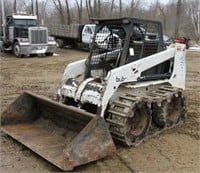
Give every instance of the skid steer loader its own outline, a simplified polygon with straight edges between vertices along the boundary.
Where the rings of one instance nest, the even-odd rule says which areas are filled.
[[[93,22],[97,25],[89,57],[85,59],[71,63],[65,69],[57,96],[59,103],[29,92],[23,94],[2,113],[1,120],[2,125],[1,129],[6,133],[34,151],[47,160],[63,170],[71,170],[75,167],[81,165],[100,159],[116,151],[113,141],[121,143],[127,146],[135,146],[147,139],[158,134],[163,131],[176,125],[183,121],[186,116],[186,108],[184,92],[185,84],[185,46],[182,44],[175,44],[166,50],[163,40],[162,26],[160,22],[131,18],[121,18],[119,19],[93,19]],[[105,32],[107,37],[103,41],[101,37]],[[118,39],[112,35],[119,35]]]

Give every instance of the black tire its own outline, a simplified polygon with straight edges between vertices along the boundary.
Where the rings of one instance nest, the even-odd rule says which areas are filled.
[[[76,42],[72,42],[71,47],[74,49],[76,49],[78,46]]]
[[[65,46],[64,40],[62,39],[57,38],[55,41],[56,41],[56,46],[59,48],[64,48]]]
[[[29,57],[36,57],[38,55],[36,54],[30,54]]]
[[[53,56],[53,53],[52,52],[48,52],[44,54],[47,56]]]
[[[18,42],[15,42],[13,48],[13,52],[16,57],[21,58],[24,56],[21,54],[21,48]]]

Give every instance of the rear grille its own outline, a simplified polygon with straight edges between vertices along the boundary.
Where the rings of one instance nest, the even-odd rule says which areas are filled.
[[[32,29],[30,33],[31,33],[31,43],[34,44],[46,44],[47,42],[47,30],[45,29]]]

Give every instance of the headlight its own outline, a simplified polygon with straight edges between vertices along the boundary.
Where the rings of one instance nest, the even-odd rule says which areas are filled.
[[[29,41],[28,38],[21,38],[20,41],[23,42],[28,42]]]
[[[48,41],[55,41],[54,38],[54,37],[49,36],[48,39]]]

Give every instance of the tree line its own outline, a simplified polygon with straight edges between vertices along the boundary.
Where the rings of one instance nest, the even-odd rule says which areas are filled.
[[[131,17],[162,21],[163,26],[163,30],[165,34],[173,37],[185,37],[190,38],[196,41],[200,41],[200,0],[169,0],[168,3],[163,4],[160,0],[143,1],[139,0],[129,0],[125,1],[119,0],[13,0],[6,0],[6,12],[11,13],[24,10],[30,13],[33,11],[33,2],[36,1],[36,7],[38,7],[36,11],[39,18],[41,22],[47,25],[50,24],[56,25],[57,24],[67,24],[78,23],[82,24],[90,22],[90,18],[106,18]]]

